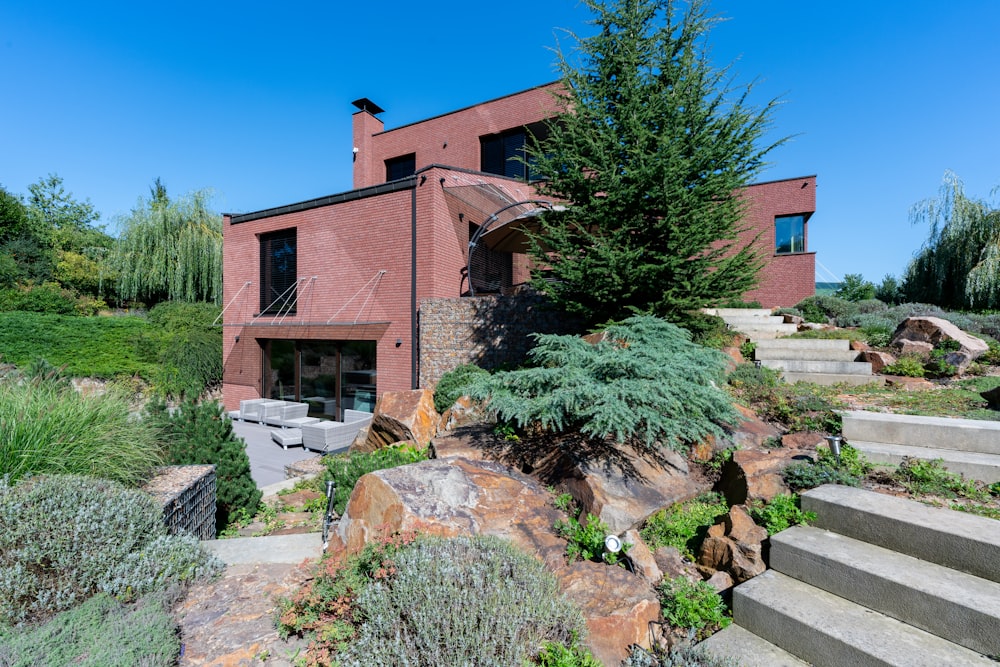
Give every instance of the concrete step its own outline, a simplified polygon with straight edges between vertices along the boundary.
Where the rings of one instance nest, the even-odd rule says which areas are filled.
[[[770,540],[771,567],[781,573],[986,655],[1000,655],[1000,584],[814,527],[798,526],[772,536]]]
[[[815,373],[783,372],[782,376],[785,382],[792,384],[798,382],[807,382],[827,386],[831,386],[839,384],[846,384],[854,386],[873,383],[884,383],[884,377],[874,375]]]
[[[706,308],[701,311],[707,314],[719,316],[725,319],[729,317],[772,317],[773,313],[770,309],[716,308]]]
[[[743,324],[767,326],[784,324],[784,318],[781,316],[732,315],[723,317],[724,321],[733,328],[737,328]]]
[[[761,349],[754,350],[754,360],[805,360],[828,361],[847,363],[856,361],[859,355],[858,351],[850,350],[783,348]]]
[[[990,484],[1000,481],[1000,455],[961,451],[950,449],[849,440],[850,445],[864,454],[867,459],[876,465],[897,466],[907,457],[926,460],[940,459],[944,468],[953,473],[962,475],[969,479],[977,480]]]
[[[734,616],[742,627],[818,667],[831,666],[890,665],[902,667],[938,667],[945,665],[996,667],[996,663],[981,654],[777,572],[770,570],[736,587],[733,592]]]
[[[872,369],[871,362],[838,361],[808,360],[766,359],[761,361],[763,366],[789,372],[802,373],[818,373],[852,375],[872,375]]]
[[[714,634],[698,646],[717,658],[729,659],[744,667],[808,667],[809,663],[803,661],[777,646],[761,638],[738,625],[734,624]]]
[[[747,335],[754,341],[758,335],[763,336],[770,335],[771,339],[775,336],[786,336],[797,332],[797,326],[793,324],[765,324],[740,323],[729,326],[731,329]]]
[[[837,532],[848,537],[996,582],[1000,581],[1000,521],[961,512],[927,506],[911,500],[851,487],[836,485],[823,485],[801,494],[802,509],[817,513],[816,527]]]
[[[843,436],[849,441],[875,442],[940,448],[1000,455],[1000,422],[977,420],[890,414],[861,411],[843,412]]]
[[[796,338],[782,338],[766,341],[762,341],[755,346],[757,350],[793,349],[810,350],[840,350],[842,351],[850,349],[850,341],[843,339],[818,339]]]
[[[271,563],[298,564],[307,559],[319,559],[323,552],[322,534],[318,533],[306,533],[304,534],[276,535],[270,536],[211,540],[201,541],[203,546],[228,565],[251,563]]]

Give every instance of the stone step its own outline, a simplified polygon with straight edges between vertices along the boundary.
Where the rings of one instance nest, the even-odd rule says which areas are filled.
[[[797,338],[782,338],[766,341],[762,341],[756,345],[757,350],[791,349],[814,350],[850,350],[850,341],[845,339],[819,339]]]
[[[816,373],[850,375],[872,375],[872,367],[870,362],[838,361],[808,360],[767,359],[762,361],[762,365],[774,369],[796,373]]]
[[[733,624],[711,636],[698,646],[711,655],[721,659],[729,659],[744,667],[809,667],[809,663],[803,661],[777,646],[761,638],[738,625]]]
[[[961,512],[927,506],[911,500],[851,487],[836,485],[823,485],[801,494],[802,510],[816,512],[815,527],[838,532],[846,536],[996,582],[1000,581],[1000,521]]]
[[[806,382],[826,386],[832,386],[840,384],[845,384],[855,386],[874,383],[884,383],[884,377],[873,375],[852,375],[821,373],[807,373],[785,372],[781,375],[786,383],[792,384],[799,382]]]
[[[739,326],[747,324],[752,325],[768,326],[775,325],[783,325],[785,322],[783,316],[752,316],[740,315],[738,316],[727,316],[723,317],[724,321],[733,328],[739,328]]]
[[[937,667],[948,665],[995,667],[996,663],[981,654],[777,572],[770,570],[734,588],[733,594],[734,617],[741,626],[764,639],[817,666],[889,665],[903,667]]]
[[[943,468],[953,473],[962,475],[969,479],[977,480],[990,484],[1000,481],[1000,455],[941,448],[868,442],[853,440],[849,440],[850,445],[864,454],[869,461],[877,465],[898,466],[905,457],[927,460],[941,459]]]
[[[731,329],[747,335],[753,340],[759,335],[762,336],[770,335],[772,338],[777,335],[786,336],[797,332],[797,326],[793,324],[768,324],[764,323],[758,324],[744,323],[741,323],[730,326]]]
[[[1000,455],[1000,422],[977,420],[892,414],[861,411],[843,412],[843,436],[849,441],[875,442],[951,449]]]
[[[856,361],[859,355],[858,351],[851,350],[784,348],[777,348],[763,349],[757,348],[754,352],[754,360],[808,360],[842,362],[846,363]]]
[[[770,540],[770,565],[776,571],[986,655],[1000,655],[1000,584],[918,559],[815,527],[798,526],[772,536]]]

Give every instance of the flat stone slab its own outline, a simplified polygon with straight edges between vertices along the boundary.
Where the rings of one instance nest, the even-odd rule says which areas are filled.
[[[733,624],[711,636],[698,646],[716,658],[728,658],[735,661],[742,667],[809,667],[809,664],[781,648],[748,631],[739,625]]]
[[[877,465],[898,466],[905,457],[927,460],[940,459],[945,469],[956,474],[960,474],[967,478],[981,481],[990,484],[1000,481],[1000,455],[918,446],[852,441],[851,446],[863,453],[869,461]]]
[[[202,541],[201,544],[228,565],[276,563],[287,564],[297,564],[306,559],[319,559],[322,553],[322,538],[320,533],[285,535],[245,538],[223,539]]]
[[[846,411],[842,413],[843,419],[843,435],[848,440],[943,448],[1000,455],[1000,422],[981,420],[882,413],[863,411]]]

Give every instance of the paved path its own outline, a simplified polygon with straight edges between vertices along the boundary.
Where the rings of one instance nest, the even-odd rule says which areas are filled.
[[[278,428],[265,426],[250,422],[233,421],[234,432],[245,440],[251,465],[251,475],[259,488],[264,488],[285,480],[284,467],[291,463],[319,456],[314,452],[304,450],[300,445],[284,450],[272,440],[269,434]]]

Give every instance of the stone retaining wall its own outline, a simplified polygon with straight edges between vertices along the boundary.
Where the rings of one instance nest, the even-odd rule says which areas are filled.
[[[494,296],[426,299],[421,302],[419,326],[419,387],[432,389],[444,373],[464,363],[472,363],[487,369],[517,365],[523,362],[534,343],[531,333],[547,333],[566,334],[579,330],[575,319],[555,309],[545,297],[533,292],[524,292],[506,296]]]

